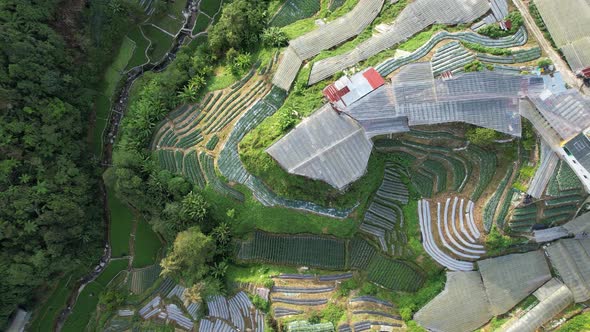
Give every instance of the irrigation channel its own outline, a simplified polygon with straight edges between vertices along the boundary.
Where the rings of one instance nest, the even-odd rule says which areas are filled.
[[[171,47],[167,54],[158,62],[154,64],[150,63],[139,66],[132,69],[127,73],[123,86],[119,89],[112,104],[107,124],[102,136],[102,154],[100,157],[100,163],[104,170],[112,166],[112,153],[121,121],[127,109],[130,91],[134,83],[138,78],[142,77],[145,72],[159,72],[165,69],[175,58],[177,53],[183,44],[185,39],[190,36],[191,31],[190,27],[195,21],[198,12],[193,4],[193,0],[188,0],[184,10],[190,13],[180,33],[173,39]],[[64,323],[72,312],[78,298],[84,287],[97,278],[106,268],[110,262],[111,258],[110,233],[110,210],[108,204],[106,187],[101,178],[100,183],[100,193],[103,203],[103,212],[105,239],[105,245],[102,257],[93,270],[78,280],[67,299],[66,308],[61,311],[54,324],[54,330],[59,332],[63,327]]]

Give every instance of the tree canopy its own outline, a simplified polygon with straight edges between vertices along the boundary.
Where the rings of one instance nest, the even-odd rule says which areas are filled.
[[[41,1],[5,0],[0,3],[0,207],[0,315],[0,331],[18,304],[30,308],[34,300],[35,292],[60,275],[81,268],[88,269],[91,263],[98,261],[104,239],[100,205],[100,191],[98,185],[97,164],[88,151],[87,124],[103,66],[108,61],[125,31],[129,19],[137,16],[137,6],[123,2],[116,9],[108,5],[113,1],[90,2],[88,7],[62,9],[62,1],[55,0]],[[93,20],[92,28],[80,24],[83,19]]]
[[[219,21],[210,29],[208,40],[212,51],[219,55],[223,54],[231,48],[239,51],[246,50],[250,50],[256,47],[259,43],[260,36],[266,25],[266,2],[262,0],[236,0],[223,6],[221,15]]]

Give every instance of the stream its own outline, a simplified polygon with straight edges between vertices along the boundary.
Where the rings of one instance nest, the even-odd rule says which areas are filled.
[[[127,109],[130,91],[133,85],[138,78],[142,77],[144,73],[152,71],[159,72],[165,69],[174,60],[184,41],[190,34],[190,28],[196,19],[197,12],[192,0],[187,0],[185,10],[189,12],[189,16],[186,20],[184,25],[177,36],[173,39],[172,46],[166,55],[158,62],[154,64],[150,63],[134,68],[127,73],[123,85],[117,93],[112,104],[112,109],[107,120],[107,125],[103,134],[103,147],[100,163],[104,170],[112,165],[112,152],[121,121]],[[104,270],[108,265],[111,259],[111,251],[109,235],[110,223],[110,212],[107,199],[107,190],[101,178],[99,186],[100,190],[99,194],[103,202],[103,211],[105,239],[105,243],[103,254],[98,263],[93,270],[86,275],[77,280],[75,285],[68,297],[66,308],[62,310],[54,323],[54,330],[59,332],[72,311],[80,294],[86,285],[95,280]]]

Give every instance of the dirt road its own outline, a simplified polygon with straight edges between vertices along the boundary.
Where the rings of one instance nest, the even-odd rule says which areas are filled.
[[[528,11],[528,0],[526,4],[521,0],[512,0],[515,5],[523,17],[525,25],[529,33],[532,33],[537,40],[540,46],[553,62],[556,68],[562,75],[564,81],[571,86],[579,89],[586,94],[590,94],[589,88],[583,86],[582,80],[576,77],[576,75],[572,72],[567,64],[553,48],[540,29],[536,24],[535,21]]]

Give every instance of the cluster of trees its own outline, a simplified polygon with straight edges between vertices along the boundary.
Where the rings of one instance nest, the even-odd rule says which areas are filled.
[[[505,19],[511,23],[510,29],[506,30],[502,29],[499,24],[489,24],[476,32],[493,38],[497,38],[512,35],[517,32],[524,23],[524,21],[521,15],[518,11],[511,11]]]
[[[233,49],[237,51],[250,51],[255,49],[259,46],[262,33],[267,24],[266,10],[267,6],[267,1],[263,0],[236,0],[223,6],[221,15],[219,20],[210,30],[208,34],[208,41],[212,52],[219,56],[225,54],[229,49]]]
[[[35,291],[56,277],[82,267],[88,269],[100,254],[104,239],[96,165],[87,151],[87,119],[91,110],[101,67],[114,49],[114,41],[119,41],[127,22],[137,14],[136,7],[121,2],[119,6],[110,6],[114,1],[91,2],[88,8],[59,8],[60,0],[41,1],[5,0],[0,3],[0,207],[0,330],[5,325],[9,316],[19,304],[29,308],[34,302]],[[85,28],[82,22],[92,22]]]

